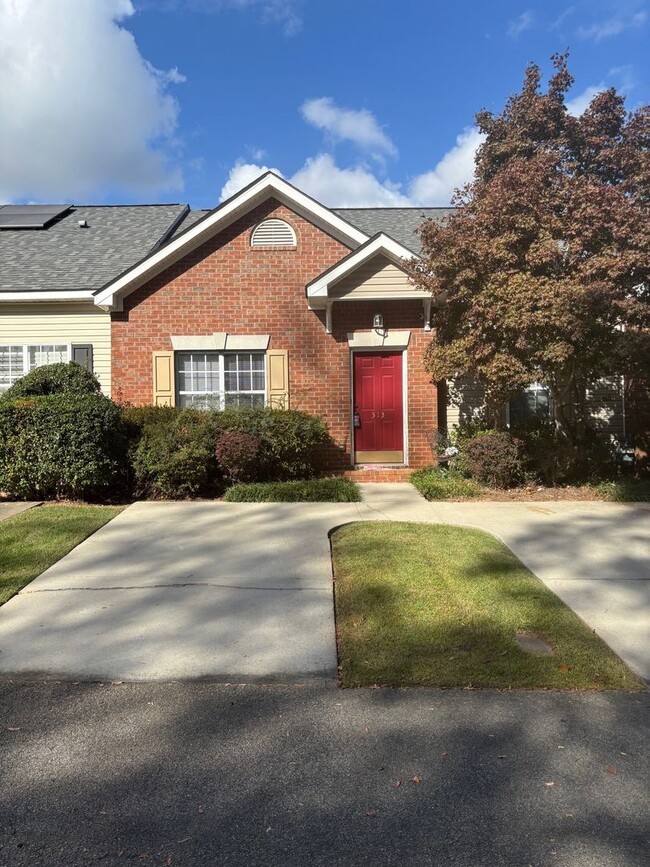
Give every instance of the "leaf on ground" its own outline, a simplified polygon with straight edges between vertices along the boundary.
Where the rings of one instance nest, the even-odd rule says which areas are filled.
[[[613,775],[619,774],[618,773],[617,768],[610,764],[608,764],[605,769],[606,773]]]
[[[554,781],[549,781],[544,783],[544,785],[547,787],[552,787],[555,785]]]
[[[567,663],[562,663],[558,665],[558,670],[564,672],[568,672],[570,671],[570,667]]]
[[[373,810],[367,810],[369,811],[365,811],[363,815],[366,817],[369,817],[373,818],[377,816],[377,812]]]
[[[364,733],[369,733],[369,729],[368,725],[364,725],[363,729]]]
[[[414,784],[418,785],[422,782],[422,778],[421,776],[417,774],[413,776],[411,780]]]
[[[392,788],[396,789],[400,787],[401,785],[401,780],[398,780],[392,784]]]
[[[21,731],[21,727],[12,726],[8,726],[10,727],[7,727],[7,731],[14,732]]]

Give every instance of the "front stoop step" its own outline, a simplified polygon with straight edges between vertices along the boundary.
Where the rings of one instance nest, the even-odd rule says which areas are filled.
[[[414,469],[402,466],[366,465],[359,465],[344,471],[336,475],[361,483],[368,482],[404,482],[409,480]]]

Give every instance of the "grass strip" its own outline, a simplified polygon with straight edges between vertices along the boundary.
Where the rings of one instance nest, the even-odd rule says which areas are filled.
[[[122,510],[118,507],[102,506],[45,505],[36,507],[0,522],[0,606],[6,602],[36,577],[56,562],[85,539],[113,518]]]
[[[338,643],[342,686],[351,687],[378,685],[397,686],[476,687],[544,689],[643,689],[643,684],[591,629],[536,577],[496,538],[480,530],[447,526],[389,522],[347,524],[332,534]],[[553,656],[532,655],[521,650],[515,638],[518,631],[539,636],[553,648]]]

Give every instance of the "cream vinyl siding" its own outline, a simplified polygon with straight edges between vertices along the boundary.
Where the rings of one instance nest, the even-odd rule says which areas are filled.
[[[111,329],[110,314],[101,310],[91,302],[51,302],[13,303],[0,303],[0,344],[91,344],[93,348],[93,371],[98,378],[105,394],[110,395],[111,387]]]
[[[418,290],[410,283],[407,275],[384,255],[377,255],[367,262],[362,264],[353,272],[332,285],[329,289],[329,296],[333,298],[347,298],[362,299],[366,297],[376,298],[380,295],[390,298],[399,298],[402,293],[407,292],[412,293]],[[423,292],[421,296],[426,297],[428,293]]]

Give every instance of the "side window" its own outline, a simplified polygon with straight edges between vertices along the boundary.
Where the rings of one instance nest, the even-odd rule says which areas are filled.
[[[70,360],[70,346],[66,344],[40,344],[36,345],[0,345],[0,392],[5,391],[17,380],[35,368],[41,366],[61,362],[66,362]]]
[[[509,422],[512,427],[521,424],[537,419],[547,419],[552,417],[552,401],[549,389],[538,383],[534,383],[510,400],[509,407]]]

